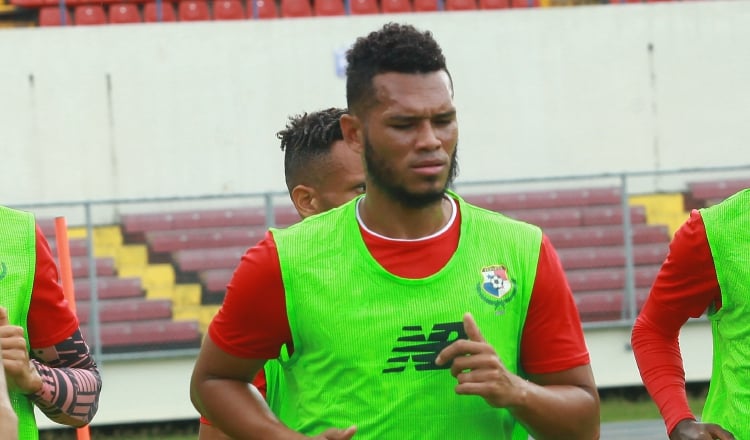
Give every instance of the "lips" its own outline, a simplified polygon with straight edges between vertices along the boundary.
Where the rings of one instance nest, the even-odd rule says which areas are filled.
[[[437,159],[431,159],[429,160],[423,160],[419,161],[412,165],[412,168],[416,173],[426,175],[432,175],[439,174],[444,168],[446,164],[445,161]]]

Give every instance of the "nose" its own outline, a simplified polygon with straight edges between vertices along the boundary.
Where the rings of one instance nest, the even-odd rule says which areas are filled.
[[[430,120],[422,120],[418,127],[416,143],[416,147],[422,149],[435,149],[441,147],[441,140],[437,137],[435,128]]]

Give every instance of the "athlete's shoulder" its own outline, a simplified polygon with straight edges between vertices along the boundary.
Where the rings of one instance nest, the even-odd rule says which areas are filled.
[[[356,203],[358,197],[340,206],[332,209],[306,218],[299,222],[284,228],[270,228],[270,232],[277,237],[298,234],[323,234],[327,232],[335,232],[346,218],[356,222]]]

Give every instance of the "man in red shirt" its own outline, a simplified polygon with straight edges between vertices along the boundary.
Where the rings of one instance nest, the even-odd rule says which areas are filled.
[[[311,438],[324,439],[377,438],[377,431],[390,433],[379,438],[438,438],[415,431],[415,422],[433,431],[467,429],[485,434],[470,439],[505,438],[527,430],[538,440],[567,438],[590,439],[599,437],[599,401],[577,309],[554,248],[537,228],[473,207],[447,191],[456,173],[457,122],[452,83],[442,51],[429,32],[421,32],[408,25],[389,24],[357,41],[347,55],[347,98],[350,112],[340,120],[345,140],[363,156],[366,166],[367,195],[284,231],[273,231],[245,254],[230,283],[223,306],[211,324],[193,373],[190,391],[194,405],[234,438]],[[277,357],[284,344],[295,349],[284,371],[286,381],[299,374],[294,396],[286,395],[299,433],[270,416],[266,405],[247,389],[247,380],[269,360]],[[533,243],[511,235],[504,249],[496,248],[506,233],[488,230],[488,248],[470,225],[472,221],[533,232]],[[497,253],[519,254],[528,247],[531,251],[510,268],[500,265],[464,273],[466,261],[491,260]],[[435,322],[430,335],[420,334],[422,327],[408,322],[444,312],[454,322]],[[340,266],[332,266],[299,253],[282,238],[304,246],[306,239],[315,244],[309,250]],[[411,301],[407,309],[381,316],[382,311],[395,309],[399,292]],[[379,349],[395,341],[421,345],[392,348],[373,354],[372,343]],[[463,284],[461,291],[439,287],[438,279]],[[499,341],[499,328],[511,329],[504,348]],[[474,313],[455,316],[455,310],[466,302]],[[419,304],[420,295],[409,296],[411,286],[432,300]],[[340,242],[357,246],[324,248],[324,242]],[[361,383],[363,390],[350,384],[361,379],[353,371],[373,380]],[[324,228],[326,236],[307,235],[311,228]],[[367,303],[358,308],[356,302],[363,290]],[[428,383],[441,383],[441,388],[415,388]],[[303,273],[309,275],[314,289],[306,288]],[[297,331],[302,327],[313,332],[315,339]],[[289,282],[305,291],[284,290]],[[366,266],[367,272],[350,272],[353,267]],[[379,294],[388,301],[386,309],[378,303]],[[381,381],[390,385],[373,393]],[[315,326],[317,319],[325,319],[326,326]],[[426,411],[412,411],[417,402]],[[473,423],[480,420],[492,420],[494,424]],[[526,273],[516,280],[514,270]],[[316,291],[326,302],[316,302]],[[474,284],[478,274],[484,283]],[[354,287],[360,277],[366,283]],[[416,393],[404,392],[403,384]],[[305,401],[298,396],[311,393]]]
[[[706,210],[694,210],[677,231],[670,244],[669,252],[655,280],[647,300],[634,325],[631,338],[633,350],[645,387],[660,410],[671,440],[706,440],[715,439],[728,440],[736,438],[719,424],[697,422],[688,404],[685,386],[685,374],[679,344],[680,329],[691,318],[698,318],[708,310],[713,321],[728,329],[734,324],[728,314],[747,306],[747,285],[743,283],[741,289],[733,289],[728,283],[723,290],[717,272],[730,260],[738,263],[742,270],[731,273],[737,277],[746,276],[750,245],[748,241],[748,206],[746,201],[750,196],[750,188],[707,210],[725,209],[730,200],[745,217],[729,214],[713,227],[713,238],[725,236],[730,245],[710,241],[705,216]],[[739,386],[730,386],[732,393],[718,395],[717,400],[724,402],[740,400],[745,414],[732,412],[727,408],[719,411],[728,413],[726,417],[746,429],[748,424],[746,392]],[[721,362],[719,346],[715,348],[711,388],[721,389],[714,379],[723,370],[735,376],[734,366]],[[737,350],[729,354],[735,359],[742,359],[741,353],[747,343],[739,336],[725,342]],[[748,384],[747,363],[736,376]],[[715,323],[713,341],[722,341],[723,337],[717,335]],[[741,312],[742,327],[747,328],[746,315]],[[710,404],[710,392],[705,407]]]
[[[323,110],[290,117],[285,129],[278,132],[277,137],[281,142],[281,149],[284,153],[285,180],[292,201],[299,215],[303,219],[339,206],[364,192],[365,181],[363,166],[359,155],[349,148],[343,140],[339,120],[346,110],[335,108]],[[199,440],[221,440],[230,438],[209,423],[205,417],[201,417]],[[263,369],[252,382],[265,398],[267,384]]]
[[[35,225],[32,215],[0,207],[3,221],[24,216],[29,227],[29,243],[35,243],[33,277],[27,318],[24,325],[10,325],[6,308],[19,306],[12,301],[12,296],[4,298],[9,302],[0,304],[0,344],[5,375],[10,390],[22,393],[50,419],[61,424],[78,427],[88,424],[96,413],[101,386],[101,379],[97,367],[81,334],[77,318],[69,308],[59,281],[59,274],[48,243],[39,226]],[[7,267],[3,263],[3,277],[11,271],[17,271],[24,266]],[[8,259],[19,256],[0,254],[0,260]],[[14,272],[15,276],[25,277],[24,273]]]

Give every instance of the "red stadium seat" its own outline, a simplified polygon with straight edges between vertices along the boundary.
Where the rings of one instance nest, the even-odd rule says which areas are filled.
[[[281,0],[281,16],[286,18],[301,17],[308,17],[312,15],[312,8],[309,0]]]
[[[173,259],[176,266],[181,272],[188,272],[211,269],[231,269],[236,267],[240,260],[247,250],[247,246],[241,246],[237,247],[228,247],[209,249],[190,249],[178,251],[173,254]]]
[[[74,18],[76,26],[89,25],[101,25],[107,23],[107,18],[103,6],[100,4],[86,4],[84,5],[79,5],[74,7]]]
[[[137,23],[141,22],[141,17],[137,5],[133,3],[117,3],[119,4],[114,4],[109,7],[109,19],[111,24]]]
[[[249,225],[265,225],[265,213],[263,208],[236,208],[232,209],[223,209],[196,211],[177,212],[170,214],[172,221],[172,229],[184,229],[208,227],[238,226]]]
[[[97,276],[96,284],[98,299],[129,298],[144,297],[144,290],[141,282],[141,278],[98,277]],[[91,287],[89,279],[74,279],[75,297],[80,300],[88,300],[91,296]]]
[[[511,209],[528,209],[607,205],[620,206],[621,202],[620,192],[619,188],[597,188],[592,188],[520,192],[504,193],[494,193],[475,195],[467,195],[466,199],[487,209],[501,212]]]
[[[211,20],[211,16],[208,5],[207,0],[183,0],[179,2],[178,9],[178,17],[180,21],[202,21]]]
[[[479,9],[487,10],[492,9],[505,9],[510,7],[510,0],[479,0]]]
[[[412,8],[410,0],[381,0],[381,5],[382,13],[401,13],[412,12]]]
[[[566,272],[570,287],[573,292],[586,292],[602,290],[622,290],[625,286],[625,269],[603,268],[572,270]],[[661,265],[653,265],[649,266],[639,266],[635,268],[635,287],[640,288],[650,288],[654,281]]]
[[[565,270],[604,268],[622,268],[625,264],[625,251],[623,246],[597,246],[593,247],[559,249],[559,253],[560,259]],[[633,247],[634,264],[642,266],[645,265],[658,265],[662,263],[668,252],[668,243],[657,243],[655,244],[647,244],[637,245]]]
[[[745,188],[750,188],[750,179],[746,178],[740,178],[736,179],[728,179],[704,181],[696,181],[688,183],[688,200],[686,200],[686,209],[700,208],[710,206],[717,203],[722,200]]]
[[[476,0],[445,0],[445,9],[449,11],[468,10],[473,10],[477,8]]]
[[[154,231],[146,233],[146,241],[151,251],[157,253],[166,253],[184,249],[196,249],[226,247],[242,245],[251,246],[262,239],[266,231],[265,227],[226,227],[224,228],[209,228],[167,231]]]
[[[8,3],[18,7],[31,8],[38,8],[43,7],[47,5],[53,6],[58,3],[49,3],[45,0],[12,0],[8,2]]]
[[[538,7],[539,5],[539,0],[510,0],[510,6],[513,8],[525,8]]]
[[[201,340],[201,336],[198,323],[194,321],[173,321],[166,319],[144,321],[103,323],[100,327],[101,341],[103,353],[131,352],[136,351],[160,349],[187,348],[199,348]],[[87,340],[92,340],[88,326],[81,326],[82,333]]]
[[[350,13],[353,15],[376,14],[380,13],[377,2],[376,0],[349,0],[350,9]]]
[[[426,12],[437,11],[439,10],[438,1],[436,0],[413,0],[413,8],[415,12]]]
[[[346,13],[343,2],[342,0],[313,0],[313,6],[315,15],[320,16],[334,16],[345,15]]]
[[[217,296],[223,296],[226,290],[226,286],[230,281],[235,269],[210,269],[199,272],[199,277],[207,293]]]
[[[132,298],[103,300],[98,303],[99,318],[101,322],[118,322],[141,321],[159,319],[170,319],[172,316],[172,301],[165,299],[147,299],[142,298]],[[90,303],[87,301],[82,301],[77,304],[77,314],[82,325],[89,322],[90,310]]]
[[[624,234],[622,225],[595,225],[591,226],[557,227],[545,228],[545,232],[557,249],[596,246],[621,246],[624,242]],[[667,226],[661,225],[635,224],[632,228],[632,233],[631,237],[633,244],[663,243],[668,244],[670,237]]]
[[[242,4],[240,0],[219,0],[214,2],[213,6],[214,20],[239,20],[247,18]]]
[[[251,0],[255,2],[255,6],[256,10],[255,14],[256,18],[261,19],[269,19],[278,18],[279,14],[277,9],[276,2],[272,0]],[[252,17],[252,10],[248,9],[248,15]]]
[[[582,225],[583,214],[580,208],[559,208],[557,209],[531,209],[515,211],[503,211],[503,213],[509,217],[528,222],[543,228],[564,227],[578,227]]]
[[[622,224],[623,218],[621,207],[595,207],[587,207],[582,210],[583,215],[582,220],[582,225],[603,225]],[[631,217],[630,219],[632,224],[641,224],[646,223],[645,207],[641,206],[630,206],[630,213]]]
[[[582,322],[588,322],[610,320],[616,320],[621,318],[624,306],[623,301],[624,299],[622,290],[604,290],[600,291],[585,292],[578,294],[574,293],[574,297]],[[650,289],[646,288],[636,289],[636,304],[639,310],[648,295]]]
[[[87,256],[79,256],[75,257],[71,257],[71,270],[74,278],[85,278],[89,276],[89,261]],[[95,268],[97,276],[114,276],[116,271],[115,266],[114,259],[110,257],[99,257],[95,259]]]
[[[143,18],[144,22],[172,22],[176,21],[176,16],[173,4],[169,2],[161,2],[159,5],[155,2],[146,2],[143,7]],[[159,17],[159,6],[161,9],[161,17]]]
[[[73,239],[69,239],[68,245],[70,256],[73,257],[85,256],[88,255],[88,251],[87,242],[85,238],[77,238]],[[55,239],[54,235],[49,235],[45,233],[45,235],[50,245],[51,250],[53,255],[57,256],[57,248]]]

